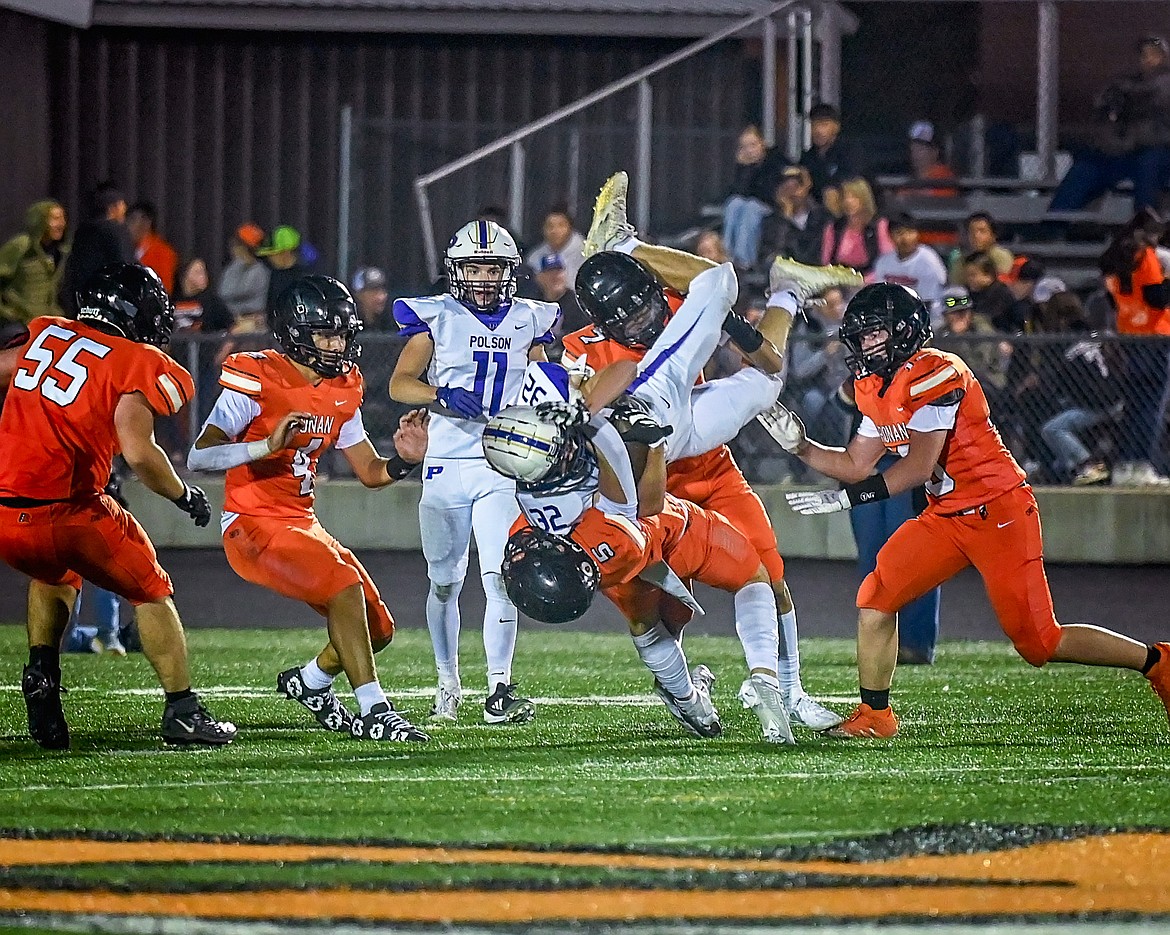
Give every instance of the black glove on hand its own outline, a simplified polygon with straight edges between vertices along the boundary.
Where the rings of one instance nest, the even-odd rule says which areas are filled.
[[[197,527],[205,527],[209,525],[213,513],[207,497],[203,490],[196,486],[186,486],[182,496],[171,501],[179,508],[193,519]]]
[[[622,420],[614,420],[614,425],[623,441],[643,444],[653,447],[662,442],[673,433],[673,427],[658,424],[654,418],[647,414],[634,411],[628,413]]]

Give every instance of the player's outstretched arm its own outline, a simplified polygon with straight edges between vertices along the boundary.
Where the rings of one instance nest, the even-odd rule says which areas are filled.
[[[291,412],[281,419],[268,438],[246,443],[232,441],[226,431],[213,421],[217,415],[215,410],[188,455],[187,464],[189,469],[197,471],[215,471],[228,469],[265,458],[292,445],[293,441],[311,415],[305,412]]]
[[[590,412],[596,414],[613,403],[620,395],[626,391],[637,376],[637,364],[628,360],[621,360],[609,365],[587,380],[581,386],[581,391]]]
[[[380,456],[368,438],[357,444],[341,450],[354,470],[355,475],[364,486],[373,489],[385,487],[405,477],[425,458],[428,442],[429,413],[423,409],[415,409],[401,417],[399,427],[394,436],[394,444],[398,455],[388,459]]]

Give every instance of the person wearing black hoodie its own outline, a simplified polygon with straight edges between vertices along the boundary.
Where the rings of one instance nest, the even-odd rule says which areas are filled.
[[[772,211],[773,197],[786,161],[774,147],[768,147],[759,129],[754,125],[749,125],[740,134],[737,146],[735,171],[731,191],[724,203],[723,214],[723,238],[727,251],[736,265],[744,270],[753,267],[757,262],[763,221]]]
[[[113,263],[135,263],[135,249],[125,221],[127,206],[125,196],[110,183],[102,183],[89,195],[89,216],[77,229],[62,279],[60,299],[62,308],[72,317],[76,317],[77,311],[76,295],[102,266]]]

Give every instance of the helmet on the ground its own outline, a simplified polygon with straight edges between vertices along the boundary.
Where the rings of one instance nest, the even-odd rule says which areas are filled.
[[[296,362],[327,378],[333,378],[349,371],[360,356],[361,349],[356,336],[363,326],[351,294],[341,282],[328,276],[310,275],[295,281],[280,294],[269,314],[270,327],[283,353]],[[321,349],[314,341],[314,335],[341,336],[345,342],[341,349]]]
[[[929,311],[917,293],[902,285],[890,283],[876,283],[863,287],[848,303],[839,332],[839,339],[846,349],[846,361],[858,379],[873,374],[890,381],[897,369],[926,344],[932,336]],[[885,340],[875,344],[865,338],[879,332],[887,334]]]
[[[550,534],[532,527],[526,527],[513,534],[506,544],[501,571],[509,599],[530,618],[547,623],[567,623],[580,617],[590,606],[601,581],[600,569],[583,547],[570,539]]]
[[[163,347],[169,342],[174,324],[174,307],[158,275],[151,269],[136,264],[114,263],[101,267],[77,295],[78,319],[109,333],[113,333],[133,341]]]
[[[597,464],[587,442],[579,431],[560,427],[540,416],[534,408],[513,405],[489,419],[482,436],[483,451],[488,464],[499,473],[515,480],[525,490],[539,492],[573,488],[590,477]]]
[[[599,330],[607,337],[626,347],[648,348],[665,328],[669,308],[663,288],[651,271],[633,256],[608,251],[598,253],[586,260],[579,269],[575,283],[575,291],[580,305]]]
[[[465,225],[454,234],[448,245],[445,256],[445,265],[451,294],[472,312],[489,313],[512,300],[517,284],[516,275],[521,259],[515,240],[508,231],[493,221],[477,220]],[[474,267],[479,271],[472,275],[470,267]]]

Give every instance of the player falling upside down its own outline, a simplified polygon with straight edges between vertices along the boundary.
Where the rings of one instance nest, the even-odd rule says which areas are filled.
[[[1131,669],[1144,673],[1170,714],[1170,642],[1148,646],[1109,630],[1085,624],[1058,624],[1044,571],[1039,510],[1024,473],[1004,446],[992,421],[980,383],[960,357],[924,346],[932,336],[928,311],[916,294],[902,286],[884,283],[867,286],[849,302],[839,334],[855,376],[856,403],[864,419],[847,449],[825,447],[807,438],[799,418],[778,404],[768,418],[769,430],[781,445],[815,469],[846,484],[842,489],[786,494],[792,508],[802,514],[831,513],[926,485],[930,505],[921,515],[904,523],[878,553],[876,570],[863,581],[856,598],[859,611],[857,646],[861,704],[844,723],[826,733],[840,737],[894,737],[899,727],[888,697],[897,655],[897,611],[971,564],[980,572],[998,620],[1022,657],[1033,666],[1062,662]],[[880,475],[870,473],[887,449],[903,459]]]
[[[726,445],[746,422],[774,403],[782,387],[778,374],[793,317],[805,299],[833,285],[861,284],[861,276],[843,267],[811,267],[778,258],[771,272],[767,311],[757,331],[736,316],[711,323],[708,342],[692,342],[693,354],[688,360],[673,346],[690,324],[679,316],[684,294],[700,289],[714,264],[700,257],[640,242],[625,220],[626,174],[616,173],[600,194],[586,247],[588,258],[577,278],[577,296],[595,324],[565,337],[565,364],[593,374],[622,361],[637,363],[639,375],[631,391],[648,401],[660,417],[676,427],[668,447],[668,491],[674,495],[720,513],[748,537],[764,559],[780,611],[783,640],[778,672],[791,719],[817,731],[838,723],[840,718],[808,696],[801,683],[795,607],[784,578],[784,565],[771,524],[761,503],[740,471]],[[707,362],[723,327],[755,366],[729,377],[691,388]],[[657,355],[647,351],[669,329]],[[659,385],[658,402],[648,383]],[[671,379],[662,380],[664,367]]]
[[[659,622],[665,612],[677,630],[698,606],[680,579],[694,579],[734,594],[736,625],[750,672],[741,689],[741,699],[757,713],[766,741],[794,743],[776,672],[779,643],[777,613],[766,570],[753,544],[721,516],[666,494],[665,438],[670,434],[629,397],[608,414],[586,422],[587,410],[549,402],[536,409],[515,406],[488,421],[483,444],[490,465],[518,482],[518,497],[527,520],[543,528],[521,527],[509,538],[503,572],[511,597],[529,616],[548,622],[567,622],[586,612],[599,586],[627,619],[639,656],[655,676],[655,691],[685,728],[700,737],[717,736],[723,728],[709,695],[714,676],[705,665],[689,671],[680,640]],[[625,444],[637,449],[646,466],[637,480]],[[554,526],[560,534],[542,531]]]
[[[209,523],[212,511],[202,491],[181,481],[153,437],[154,417],[174,415],[193,398],[194,386],[188,373],[161,350],[169,341],[174,322],[173,306],[156,274],[142,267],[116,263],[102,268],[78,296],[78,321],[46,316],[31,321],[28,342],[19,349],[13,363],[11,384],[0,420],[0,558],[31,578],[28,599],[29,662],[21,677],[31,737],[45,749],[67,749],[71,741],[61,702],[60,644],[83,578],[133,603],[144,650],[167,696],[161,724],[165,742],[221,746],[235,739],[236,727],[214,719],[191,690],[185,638],[173,601],[171,579],[159,565],[153,545],[136,519],[104,492],[118,449],[146,487],[173,502],[201,527]]]
[[[483,638],[487,661],[488,696],[482,714],[487,724],[523,723],[535,716],[533,702],[518,696],[511,672],[517,632],[517,615],[499,574],[507,532],[518,513],[513,482],[492,471],[484,462],[480,442],[485,416],[492,416],[516,401],[528,360],[543,360],[560,309],[557,305],[514,297],[520,255],[510,234],[492,221],[473,221],[456,232],[445,253],[450,294],[396,300],[393,312],[406,342],[390,382],[390,396],[403,403],[441,406],[432,419],[419,510],[420,532],[430,585],[425,607],[439,678],[430,718],[439,722],[454,722],[463,697],[458,662],[460,622],[458,602],[467,569],[471,534],[475,536],[486,603]]]
[[[392,459],[381,458],[366,435],[360,409],[365,389],[356,361],[361,351],[355,337],[363,325],[347,287],[327,276],[307,276],[286,288],[270,311],[270,324],[281,350],[233,354],[225,360],[220,382],[223,389],[187,459],[191,470],[227,470],[222,536],[228,561],[241,578],[306,603],[328,620],[329,642],[316,658],[278,674],[277,690],[306,707],[322,727],[358,738],[393,741],[426,741],[428,737],[396,711],[379,684],[373,656],[393,638],[394,621],[369,575],[354,554],[321,527],[314,510],[314,476],[320,455],[331,445],[340,449],[365,487],[383,488],[408,475],[426,451],[426,412],[417,411],[404,416],[394,441],[399,453]],[[356,718],[333,692],[334,679],[344,670],[360,709]]]

